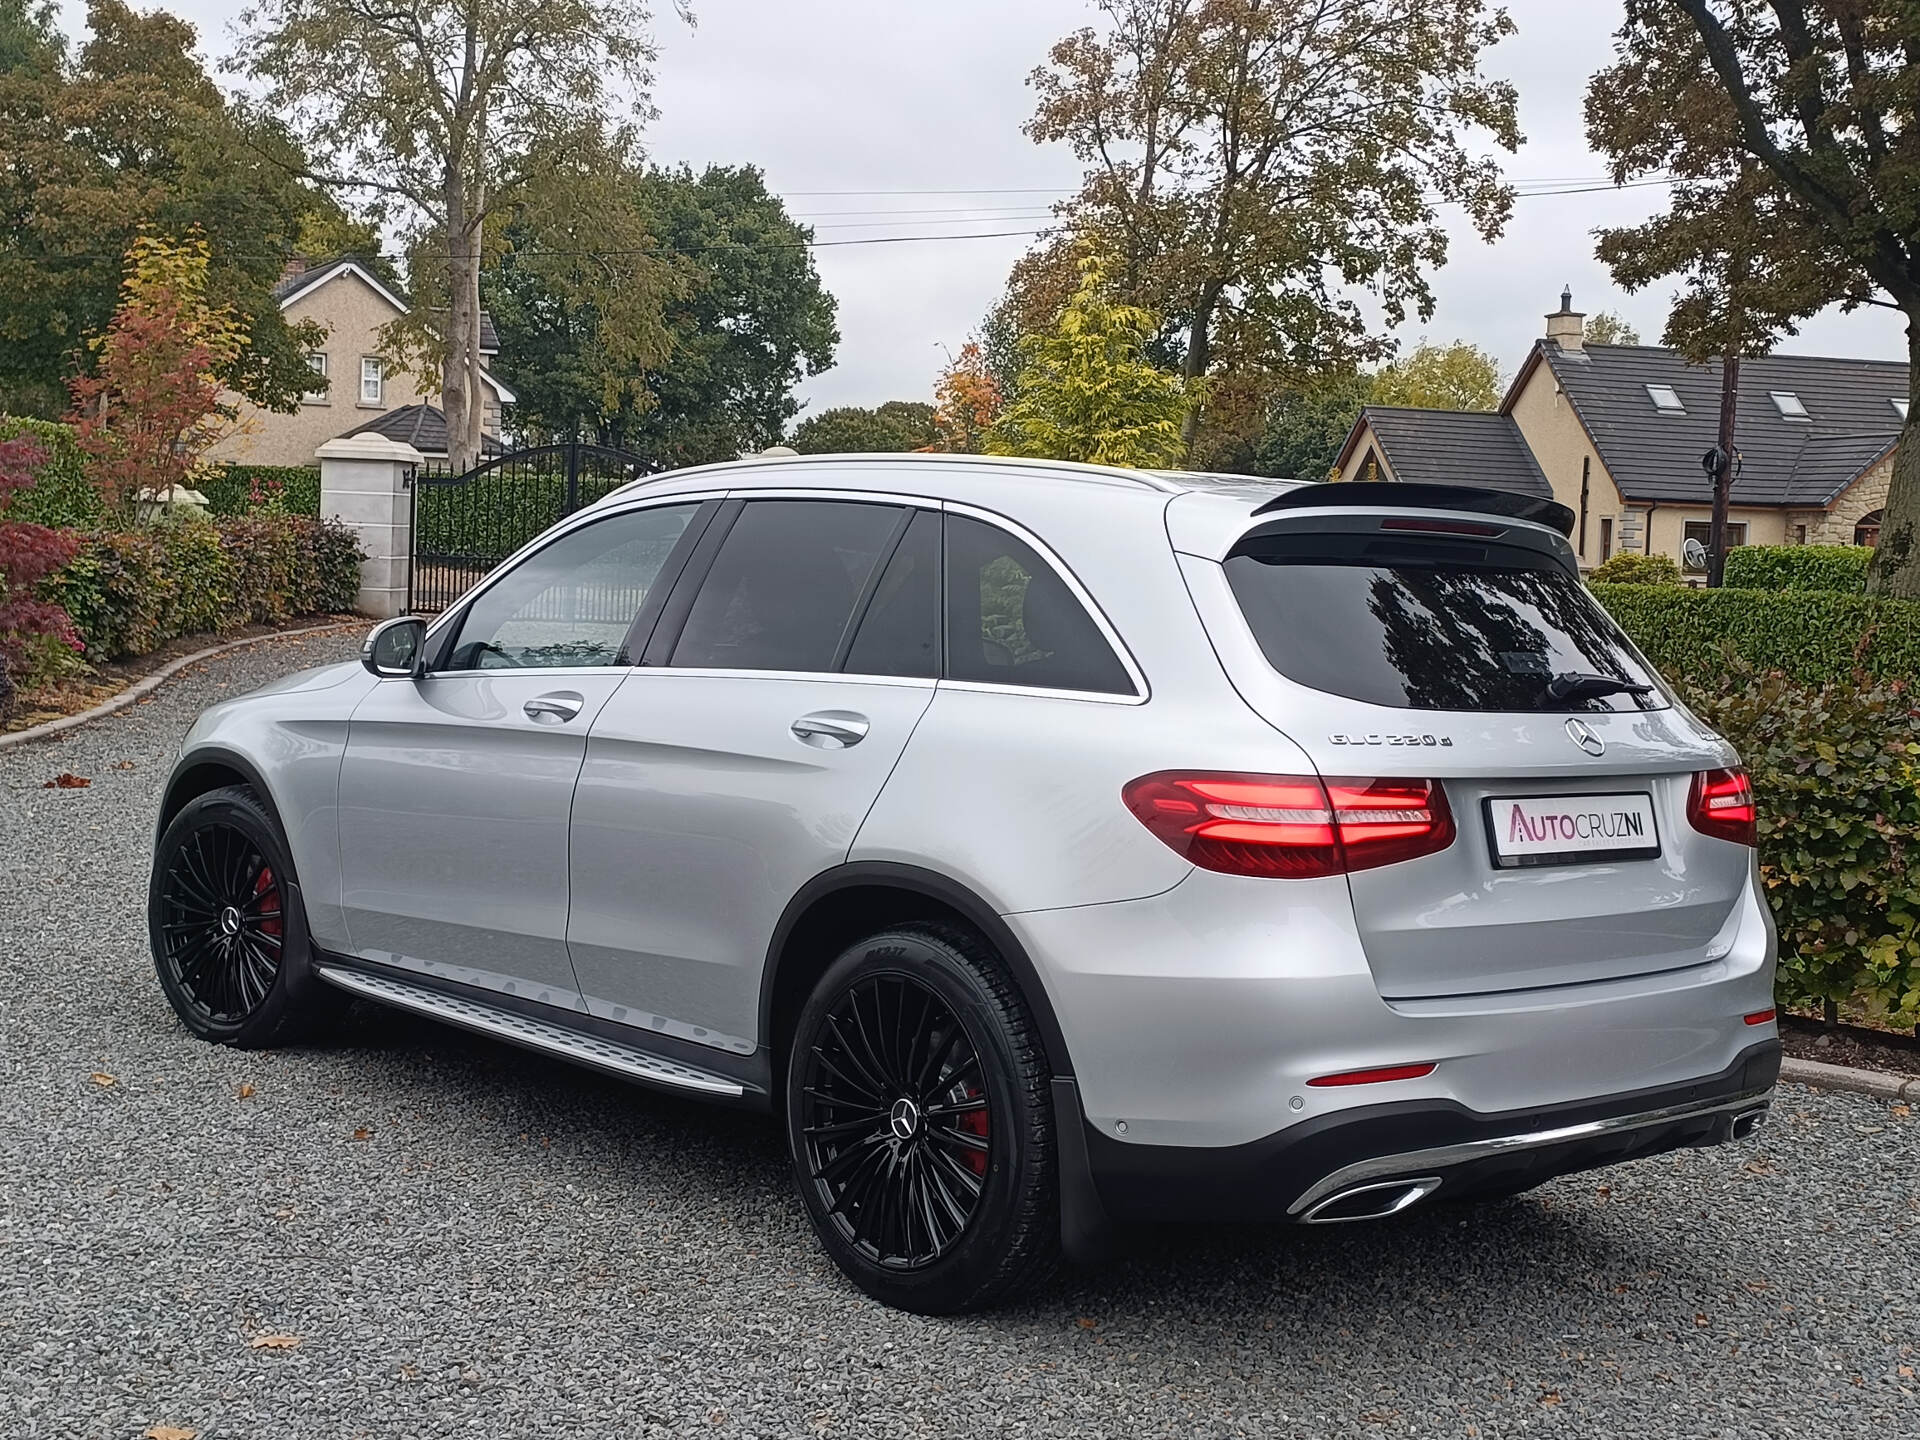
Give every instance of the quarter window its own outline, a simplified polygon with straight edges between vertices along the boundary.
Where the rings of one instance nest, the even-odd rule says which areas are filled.
[[[728,533],[697,596],[668,664],[678,667],[819,672],[833,671],[856,607],[903,517],[898,506],[846,501],[765,500],[748,503]]]
[[[699,507],[689,504],[628,512],[573,530],[527,558],[477,597],[462,620],[447,670],[605,666],[628,663],[622,651],[628,631],[666,561]]]
[[[1057,571],[1023,542],[996,526],[952,513],[946,518],[947,674],[950,679],[1130,696],[1136,693],[1120,661],[1094,621]]]

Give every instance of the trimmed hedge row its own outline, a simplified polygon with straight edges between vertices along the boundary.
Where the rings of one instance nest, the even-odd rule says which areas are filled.
[[[83,457],[75,443],[72,428],[66,424],[0,415],[0,441],[28,435],[40,442],[46,457],[38,471],[33,485],[16,494],[9,509],[9,519],[57,528],[88,528],[99,523],[104,510],[102,496],[83,471]]]
[[[1732,656],[1757,671],[1780,670],[1793,682],[1810,685],[1850,682],[1856,670],[1882,680],[1911,680],[1920,674],[1920,602],[1827,591],[1775,591],[1727,588],[1711,590],[1659,585],[1593,584],[1592,592],[1655,664],[1670,677],[1715,676],[1727,670]]]
[[[318,466],[265,466],[234,463],[214,466],[196,477],[196,486],[208,499],[210,512],[216,516],[242,515],[266,505],[294,514],[318,516],[320,508],[320,472]],[[260,501],[253,500],[257,491]]]
[[[1872,547],[1854,546],[1734,546],[1727,553],[1724,580],[1726,587],[1776,591],[1835,591],[1864,594],[1867,571],[1873,552]]]
[[[336,523],[298,515],[261,514],[245,517],[176,519],[137,530],[88,533],[76,558],[42,586],[47,598],[65,606],[86,644],[88,659],[108,659],[147,652],[185,634],[228,631],[254,623],[279,623],[300,614],[351,611],[358,591],[361,553],[353,533]]]

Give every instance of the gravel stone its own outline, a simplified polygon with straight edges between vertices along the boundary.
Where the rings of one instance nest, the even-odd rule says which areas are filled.
[[[1273,1436],[1864,1437],[1920,1434],[1917,1126],[1909,1111],[1867,1097],[1783,1089],[1772,1124],[1751,1141],[1572,1178],[1503,1205],[1429,1208],[1380,1225],[1159,1233],[1104,1270],[1070,1273],[1030,1301],[990,1315],[937,1321],[882,1310],[842,1281],[808,1233],[772,1122],[657,1095],[421,1021],[368,1009],[328,1046],[245,1055],[194,1041],[172,1017],[151,971],[142,919],[153,815],[178,739],[201,706],[301,666],[352,655],[356,636],[267,643],[205,662],[109,720],[0,755],[0,1435],[119,1440],[165,1424],[210,1437],[479,1436]],[[41,789],[62,770],[90,778],[87,789]]]

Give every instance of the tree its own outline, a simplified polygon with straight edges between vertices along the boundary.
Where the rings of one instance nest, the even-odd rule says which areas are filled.
[[[182,236],[197,228],[209,246],[208,294],[239,314],[250,341],[220,376],[228,386],[266,408],[293,410],[312,381],[305,354],[322,342],[317,327],[288,325],[272,293],[305,216],[328,203],[292,176],[301,160],[278,121],[222,96],[193,54],[194,29],[162,11],[141,15],[120,0],[89,0],[86,39],[71,62],[40,6],[0,0],[0,250],[0,410],[52,419],[66,408],[65,378],[92,363],[84,338],[105,328],[117,305],[125,253],[139,233]]]
[[[802,454],[900,452],[918,451],[931,447],[935,440],[934,407],[923,402],[891,401],[874,408],[844,407],[829,409],[800,422],[786,443]]]
[[[617,0],[398,0],[373,8],[354,0],[260,0],[244,14],[238,65],[265,87],[267,105],[289,117],[311,148],[331,162],[312,176],[329,185],[374,196],[407,223],[416,253],[432,252],[440,263],[413,278],[414,349],[439,365],[451,461],[462,469],[479,454],[484,405],[479,347],[480,287],[487,222],[535,194],[570,148],[623,153],[632,145],[631,131],[607,125],[614,94],[627,90],[636,116],[643,114],[654,54],[646,7]]]
[[[1279,392],[1269,405],[1262,429],[1244,458],[1230,463],[1233,469],[1259,475],[1306,480],[1321,480],[1330,476],[1341,447],[1372,392],[1373,377],[1359,370],[1327,373]]]
[[[1585,341],[1590,344],[1636,346],[1641,343],[1638,331],[1616,313],[1603,311],[1593,316],[1585,322]]]
[[[1373,378],[1367,404],[1467,411],[1487,411],[1497,409],[1503,396],[1498,365],[1490,354],[1462,340],[1443,346],[1422,342],[1406,358],[1386,364]]]
[[[957,356],[953,356],[935,384],[934,422],[936,435],[930,449],[948,453],[984,453],[988,432],[1004,407],[1004,395],[989,366],[981,343],[971,340],[963,344]]]
[[[1757,238],[1773,228],[1765,250],[1745,252],[1763,261],[1764,293],[1789,296],[1775,313],[1804,314],[1810,303],[1889,303],[1907,315],[1912,388],[1868,588],[1880,593],[1920,599],[1920,291],[1920,207],[1914,204],[1912,139],[1920,119],[1920,12],[1909,0],[1826,0],[1635,0],[1617,37],[1617,71],[1662,107],[1636,144],[1613,153],[1616,175],[1662,163],[1710,185],[1745,184],[1728,219]],[[1624,96],[1602,110],[1602,120],[1633,101]]]
[[[986,452],[1139,468],[1173,466],[1186,451],[1181,425],[1198,401],[1205,381],[1182,377],[1153,366],[1144,355],[1160,324],[1149,311],[1117,301],[1110,293],[1104,261],[1091,252],[1081,260],[1081,282],[1051,333],[1027,337],[1020,346],[1023,364],[1013,397],[986,433]]]
[[[1390,324],[1433,311],[1429,276],[1445,262],[1448,241],[1436,207],[1456,203],[1486,239],[1501,232],[1513,198],[1495,160],[1470,154],[1467,141],[1482,134],[1507,151],[1519,145],[1514,88],[1479,73],[1482,53],[1513,29],[1505,13],[1478,0],[1098,0],[1106,24],[1067,36],[1032,79],[1040,100],[1027,132],[1038,142],[1064,141],[1088,167],[1084,184],[1064,215],[1115,251],[1119,293],[1177,326],[1178,364],[1187,378],[1261,370],[1284,374],[1340,367],[1379,354],[1367,317],[1345,288],[1370,289]],[[1182,429],[1191,450],[1200,415],[1194,405]]]
[[[185,482],[201,455],[230,429],[233,410],[222,402],[220,375],[245,347],[246,339],[233,308],[211,304],[207,296],[210,248],[199,236],[179,244],[143,235],[130,251],[122,301],[105,333],[89,343],[98,355],[97,372],[72,381],[76,445],[86,457],[87,470],[113,514],[128,519],[142,490],[162,491]]]
[[[15,690],[15,676],[32,670],[42,658],[35,652],[51,646],[76,653],[82,645],[65,609],[37,597],[37,584],[66,564],[77,550],[77,536],[6,517],[12,501],[19,491],[32,485],[46,452],[37,440],[23,437],[0,442],[0,720],[10,713]]]

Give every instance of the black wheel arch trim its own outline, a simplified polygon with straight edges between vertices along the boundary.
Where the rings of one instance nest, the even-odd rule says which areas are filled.
[[[789,901],[771,937],[762,971],[758,1029],[763,1047],[772,1047],[776,982],[782,955],[801,919],[818,903],[839,892],[867,886],[884,886],[925,896],[957,912],[984,935],[1010,969],[1034,1015],[1053,1077],[1072,1077],[1073,1069],[1065,1039],[1035,964],[1000,914],[970,888],[937,871],[899,862],[861,861],[845,863],[816,875]]]
[[[276,800],[260,769],[247,757],[225,746],[209,745],[194,748],[177,759],[167,779],[156,819],[154,838],[156,845],[167,824],[187,801],[175,801],[186,778],[197,771],[205,769],[224,769],[236,773],[253,790],[280,829],[283,843],[290,845]],[[194,793],[205,793],[210,787],[198,787]]]

